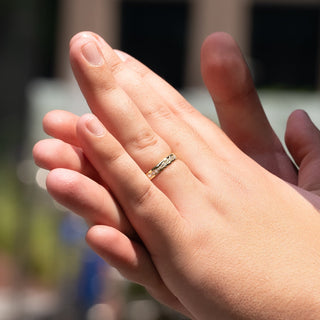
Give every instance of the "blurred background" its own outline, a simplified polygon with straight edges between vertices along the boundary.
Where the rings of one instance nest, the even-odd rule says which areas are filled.
[[[228,31],[237,41],[242,49],[254,76],[263,104],[272,123],[282,139],[286,120],[291,111],[298,108],[306,109],[319,127],[320,123],[320,63],[319,39],[320,23],[320,0],[83,0],[0,0],[0,25],[2,32],[0,47],[0,253],[0,320],[86,319],[90,320],[137,319],[141,320],[180,319],[177,315],[153,301],[141,287],[128,283],[114,270],[88,249],[83,239],[86,231],[86,225],[77,217],[52,201],[46,193],[45,182],[46,172],[37,168],[32,162],[32,146],[38,140],[45,137],[41,127],[41,120],[45,113],[53,109],[64,109],[79,114],[86,112],[88,108],[72,77],[68,61],[68,41],[76,32],[87,30],[98,32],[114,47],[126,51],[146,64],[162,76],[174,86],[198,109],[213,120],[217,121],[213,105],[201,81],[199,55],[201,44],[205,37],[215,31]]]

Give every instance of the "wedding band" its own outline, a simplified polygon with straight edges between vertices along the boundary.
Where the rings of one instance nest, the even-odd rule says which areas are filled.
[[[174,161],[176,160],[176,155],[173,153],[171,153],[171,154],[162,160],[154,167],[146,173],[147,177],[151,180],[154,178],[162,171]]]

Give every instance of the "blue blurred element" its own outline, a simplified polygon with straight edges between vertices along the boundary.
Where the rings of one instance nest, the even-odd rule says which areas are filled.
[[[62,221],[60,225],[60,239],[68,246],[73,246],[82,248],[80,264],[80,270],[77,279],[75,291],[76,294],[75,301],[79,317],[85,316],[88,310],[94,305],[100,302],[103,302],[104,294],[107,290],[106,273],[108,266],[105,262],[86,245],[84,241],[85,235],[88,228],[83,219],[71,213],[67,213]]]
[[[72,246],[79,246],[79,244],[83,243],[83,240],[88,228],[83,219],[82,219],[74,214],[70,213],[67,213],[63,219],[60,225],[60,229],[59,232],[61,240],[66,244]]]
[[[107,264],[97,255],[91,250],[88,247],[83,254],[82,265],[79,276],[77,288],[77,297],[76,297],[78,304],[82,306],[84,310],[87,310],[95,304],[102,302],[101,299],[106,291],[107,289],[107,284],[105,278],[105,272],[107,268]]]

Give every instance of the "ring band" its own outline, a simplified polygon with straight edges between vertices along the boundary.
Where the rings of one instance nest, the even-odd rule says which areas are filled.
[[[157,176],[157,175],[174,161],[176,160],[176,155],[173,153],[171,153],[171,154],[162,160],[154,167],[146,173],[147,177],[151,180]]]

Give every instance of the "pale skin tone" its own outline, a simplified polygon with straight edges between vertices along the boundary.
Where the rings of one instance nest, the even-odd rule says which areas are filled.
[[[201,54],[203,78],[214,101],[224,132],[194,109],[171,87],[139,62],[122,53],[117,53],[98,36],[90,33],[82,33],[73,38],[70,45],[70,56],[75,75],[93,113],[80,118],[64,111],[53,111],[44,118],[44,130],[56,139],[40,141],[34,148],[34,158],[39,165],[51,170],[47,180],[48,191],[58,201],[85,218],[91,226],[86,238],[91,247],[129,279],[145,286],[155,298],[194,319],[316,319],[320,311],[320,236],[320,199],[320,133],[303,111],[292,113],[288,121],[286,136],[287,145],[299,169],[293,165],[267,121],[256,92],[249,72],[238,48],[230,36],[221,33],[212,35],[204,43]],[[171,152],[175,152],[179,158],[151,182],[144,173]]]

